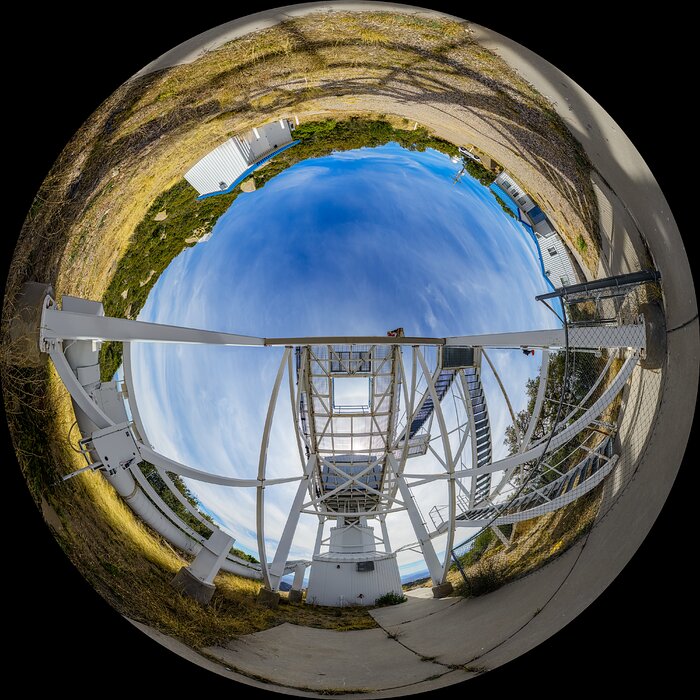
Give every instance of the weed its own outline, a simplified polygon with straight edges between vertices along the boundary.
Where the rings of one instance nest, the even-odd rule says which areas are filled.
[[[486,672],[489,670],[487,667],[474,665],[463,665],[463,670],[470,673],[481,674]]]
[[[462,583],[458,588],[458,593],[466,597],[475,597],[489,593],[501,587],[505,580],[502,569],[494,562],[493,558],[488,558],[480,562],[467,573],[467,580]]]

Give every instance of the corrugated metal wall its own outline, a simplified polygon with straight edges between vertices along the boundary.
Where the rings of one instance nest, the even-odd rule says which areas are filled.
[[[396,555],[392,554],[379,559],[374,559],[374,571],[357,572],[357,564],[361,557],[352,561],[336,559],[329,559],[326,554],[319,558],[314,558],[311,568],[306,599],[306,603],[331,606],[354,605],[373,605],[377,598],[389,592],[402,593],[402,589]],[[371,560],[373,556],[367,555],[367,561]]]
[[[548,219],[544,219],[534,224],[534,228],[540,248],[545,272],[555,287],[580,282],[573,266],[567,249],[561,238]],[[525,214],[537,206],[527,193],[513,181],[512,176],[504,170],[494,181],[512,200]]]
[[[202,195],[225,190],[249,167],[250,147],[248,143],[237,137],[233,137],[213,150],[186,172],[184,178]]]

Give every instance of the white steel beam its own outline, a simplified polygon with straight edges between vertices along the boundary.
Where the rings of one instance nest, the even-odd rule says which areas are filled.
[[[258,484],[256,492],[256,516],[257,540],[260,563],[265,588],[272,590],[269,567],[268,568],[265,546],[264,517],[264,500],[265,478],[270,434],[280,387],[291,348],[286,347],[279,366],[269,403],[261,443],[258,470]]]
[[[568,332],[568,344],[570,348],[594,349],[620,347],[644,349],[646,336],[644,323],[617,326],[590,326],[570,328]],[[563,328],[557,329],[520,332],[451,337],[445,339],[445,345],[472,346],[502,348],[566,348],[566,335]]]
[[[304,513],[321,517],[325,517],[329,519],[335,519],[339,517],[358,518],[362,516],[376,518],[380,513],[385,514],[406,511],[406,506],[385,509],[381,511],[374,510],[356,511],[323,510],[317,509],[309,509],[305,503],[301,512]]]
[[[390,541],[387,527],[386,522],[386,517],[383,515],[379,517],[379,518],[382,535],[382,540],[385,552],[390,553],[391,551]]]
[[[294,426],[294,430],[300,462],[303,470],[305,466],[305,462],[299,426],[299,419],[298,408],[295,396],[294,379],[292,353],[290,352],[287,359],[287,367],[290,401]],[[308,478],[306,480],[308,485]]]
[[[142,458],[147,461],[163,469],[177,474],[181,476],[208,483],[233,487],[258,487],[262,484],[269,485],[298,481],[301,477],[297,476],[267,480],[253,479],[243,479],[225,476],[202,471],[183,464],[161,454],[141,443],[137,442],[137,447]]]
[[[122,354],[124,377],[127,389],[127,394],[130,399],[129,405],[134,423],[142,441],[150,445],[140,414],[136,397],[133,379],[131,356],[131,344],[125,341],[122,348]]]
[[[265,338],[263,343],[267,346],[331,345],[441,345],[445,343],[445,338],[425,337],[399,337],[377,336],[328,336],[310,337]]]
[[[158,465],[154,465],[159,475],[171,492],[192,515],[203,524],[211,529],[212,523],[205,518],[200,511],[191,504],[174,484],[167,471]],[[132,468],[132,470],[140,468],[137,466]]]
[[[304,497],[308,489],[308,481],[310,475],[316,467],[316,456],[312,454],[307,461],[302,479],[299,484],[273,560],[269,570],[269,578],[271,585],[271,590],[276,591],[279,586],[280,579],[284,574],[284,570],[299,519]]]
[[[314,557],[319,555],[321,547],[323,540],[323,536],[325,521],[325,517],[319,517],[319,521],[317,531],[317,533],[313,554]]]
[[[426,361],[421,350],[417,349],[416,354],[427,383],[427,387],[432,399],[434,406],[433,410],[438,422],[443,444],[444,456],[447,464],[448,482],[448,521],[447,540],[442,574],[439,585],[445,582],[450,563],[450,555],[454,543],[456,510],[455,465],[452,456],[452,452],[445,420],[440,400],[436,391],[433,377],[429,371]]]
[[[500,377],[493,363],[485,350],[482,349],[482,355],[486,360],[494,375],[504,398],[511,417],[513,426],[516,433],[516,437],[519,444],[522,442],[522,439],[516,416],[508,395]]]
[[[542,360],[540,368],[538,389],[532,414],[530,418],[526,432],[521,442],[520,452],[523,452],[529,445],[539,417],[544,401],[548,376],[549,359],[550,355],[549,350],[542,350]]]
[[[262,346],[265,339],[249,336],[160,324],[88,314],[56,310],[52,308],[44,310],[41,323],[40,338],[45,342],[57,339],[96,340],[152,342],[167,343],[205,344],[239,346]]]
[[[439,585],[442,583],[443,571],[443,567],[438,558],[425,525],[418,510],[409,487],[402,474],[397,477],[398,487],[407,510],[411,524],[420,545],[422,554],[427,566],[434,585]],[[398,468],[393,455],[389,454],[388,458],[395,472]],[[449,557],[449,550],[446,550],[446,556]]]
[[[142,489],[154,503],[159,510],[177,527],[184,531],[186,535],[201,544],[205,538],[194,530],[178,516],[172,510],[163,500],[153,487],[141,470],[137,465],[132,465],[129,470]],[[218,529],[212,523],[206,523],[211,530]]]

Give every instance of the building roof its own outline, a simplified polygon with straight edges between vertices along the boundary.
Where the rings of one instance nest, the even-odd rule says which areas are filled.
[[[253,129],[242,136],[234,136],[218,146],[201,159],[185,173],[184,177],[197,191],[201,198],[230,192],[258,167],[282,151],[298,143],[293,139],[291,123],[285,118]]]

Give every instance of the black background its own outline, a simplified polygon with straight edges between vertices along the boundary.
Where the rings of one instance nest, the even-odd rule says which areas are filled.
[[[136,71],[168,49],[215,25],[278,3],[253,2],[240,11],[228,4],[192,4],[185,11],[162,4],[117,3],[80,11],[53,4],[44,9],[30,3],[15,6],[14,19],[5,18],[5,116],[10,121],[3,131],[3,157],[11,176],[3,191],[5,262],[8,266],[19,228],[36,190],[65,143],[101,101]],[[7,458],[2,463],[11,485],[10,499],[18,508],[19,518],[5,521],[3,580],[10,586],[3,599],[3,640],[10,645],[4,681],[20,681],[30,690],[48,692],[62,688],[79,698],[114,689],[141,696],[132,690],[138,677],[160,693],[235,693],[251,691],[181,660],[139,633],[103,602],[64,557],[34,506],[10,450],[4,421],[0,421]],[[682,181],[695,150],[695,114],[687,103],[696,88],[696,70],[690,61],[690,19],[659,8],[655,13],[630,12],[628,17],[608,16],[610,3],[584,3],[555,10],[527,4],[451,7],[448,3],[428,2],[421,5],[454,13],[507,35],[548,59],[588,91],[608,111],[641,152],[660,183],[682,231],[694,232],[691,225],[692,183]],[[695,632],[689,617],[696,608],[691,588],[697,578],[690,569],[697,561],[696,528],[685,513],[692,490],[688,456],[674,488],[651,533],[626,569],[593,604],[561,632],[508,665],[462,685],[429,696],[515,692],[550,697],[575,691],[584,694],[644,691],[652,678],[662,680],[670,690],[692,674],[690,643],[679,635]]]

